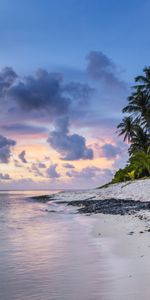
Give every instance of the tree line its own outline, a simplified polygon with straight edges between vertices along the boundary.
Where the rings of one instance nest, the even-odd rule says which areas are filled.
[[[129,143],[129,159],[124,169],[119,169],[116,173],[112,181],[113,183],[118,182],[137,179],[150,176],[150,67],[145,67],[143,71],[143,75],[135,77],[135,84],[132,88],[132,93],[128,98],[128,102],[126,106],[122,109],[124,116],[121,122],[117,127],[117,131],[119,136],[123,136],[123,139]]]

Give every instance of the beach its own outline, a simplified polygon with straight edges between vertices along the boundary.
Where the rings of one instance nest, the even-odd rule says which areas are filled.
[[[104,289],[100,299],[123,300],[127,299],[132,300],[149,299],[150,289],[149,285],[150,275],[150,209],[149,207],[150,183],[149,179],[135,181],[111,185],[107,187],[85,191],[61,192],[51,198],[59,205],[66,205],[71,209],[72,207],[72,214],[76,209],[78,214],[83,216],[86,220],[85,224],[88,226],[90,223],[90,229],[91,239],[94,239],[98,251],[103,259],[103,264],[105,265],[104,272],[101,273],[101,281],[104,285]],[[104,202],[104,213],[99,213],[96,209],[96,204],[98,200],[98,211]],[[118,209],[117,205],[113,206],[113,203],[117,200],[122,210]],[[89,213],[89,203],[94,205],[94,209]],[[51,202],[49,202],[49,207],[51,207]],[[133,206],[135,202],[137,206]]]
[[[35,196],[33,191],[21,192],[4,192],[0,194],[0,264],[0,299],[11,300],[28,300],[32,299],[37,300],[103,300],[148,300],[150,292],[149,282],[150,278],[150,221],[149,202],[144,197],[143,201],[126,199],[125,194],[130,192],[129,186],[133,196],[133,191],[139,183],[144,189],[146,184],[148,194],[148,179],[124,185],[119,195],[120,184],[104,188],[85,191],[54,191],[48,192],[44,195],[42,190]],[[109,198],[108,193],[111,197],[111,189],[118,191],[118,199]],[[99,212],[102,204],[104,213]],[[143,194],[142,189],[139,198]],[[105,199],[105,190],[107,195]]]
[[[93,232],[94,236],[98,236],[99,241],[99,245],[107,255],[110,266],[110,273],[112,273],[111,288],[111,299],[149,299],[150,287],[149,289],[150,269],[150,218],[149,220],[150,215],[149,210],[141,210],[134,213],[134,211],[130,212],[130,214],[120,215],[110,215],[99,214],[94,216],[95,222],[93,226]],[[113,197],[116,199],[121,199],[146,202],[149,202],[150,188],[150,179],[146,180],[139,180],[139,181],[116,184],[99,190],[99,196],[103,199]],[[96,197],[98,199],[98,193]]]
[[[150,1],[64,0],[28,0],[20,1],[2,0],[0,4],[1,61],[0,66],[0,204],[0,300],[150,300],[150,59],[149,42]]]

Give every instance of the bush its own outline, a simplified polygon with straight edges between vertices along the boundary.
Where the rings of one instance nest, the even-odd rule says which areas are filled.
[[[124,169],[120,169],[116,172],[112,181],[112,183],[117,183],[126,181],[130,180],[134,180],[135,178],[135,170],[130,166],[132,165],[130,165],[126,166]]]
[[[124,169],[120,169],[116,172],[112,181],[112,183],[116,183],[133,180],[138,179],[145,177],[149,177],[150,175],[150,155],[142,151],[136,153],[130,158],[129,163]]]

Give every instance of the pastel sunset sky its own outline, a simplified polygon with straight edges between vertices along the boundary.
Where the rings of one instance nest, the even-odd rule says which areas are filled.
[[[116,127],[122,117],[121,111],[131,90],[135,76],[142,73],[142,69],[149,64],[150,50],[149,30],[150,26],[150,1],[128,0],[43,0],[0,0],[0,110],[1,114],[0,123],[0,189],[9,189],[90,188],[105,183],[111,179],[116,169],[125,165],[128,157],[127,152],[128,146],[117,136]]]

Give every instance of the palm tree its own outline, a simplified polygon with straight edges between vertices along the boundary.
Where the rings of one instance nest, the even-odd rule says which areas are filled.
[[[143,151],[139,151],[141,152],[137,152],[130,158],[130,162],[135,169],[135,172],[138,173],[138,178],[142,173],[143,175],[144,176],[150,176],[150,155],[149,155]]]
[[[140,83],[136,86],[135,85],[135,89],[137,87],[141,89],[143,91],[149,92],[148,93],[149,96],[150,94],[150,66],[148,67],[146,67],[143,69],[144,75],[136,76],[135,78],[135,82],[136,82]]]
[[[147,93],[146,91],[142,91],[138,86],[136,92],[133,92],[131,96],[128,99],[128,105],[122,110],[124,114],[125,113],[130,113],[136,122],[140,124],[145,127],[149,132],[150,128],[150,98]]]
[[[126,107],[122,111],[128,115],[123,118],[121,123],[117,126],[119,135],[123,135],[126,142],[126,140],[130,143],[129,152],[129,161],[127,165],[124,169],[120,171],[122,173],[116,173],[115,177],[116,182],[125,180],[128,178],[140,178],[144,176],[150,176],[150,67],[146,67],[143,71],[144,71],[144,75],[135,77],[135,81],[137,84],[133,87],[134,89],[132,93],[128,98],[128,103]]]
[[[130,156],[136,152],[138,152],[142,151],[146,153],[148,153],[150,146],[150,137],[148,133],[143,128],[137,124],[135,127],[134,133],[133,133],[132,137],[132,141],[131,145],[129,149],[129,154]]]
[[[117,126],[118,130],[117,132],[119,133],[119,136],[124,135],[124,141],[126,141],[126,139],[129,143],[133,140],[132,139],[134,132],[135,127],[135,123],[132,118],[131,116],[127,116],[129,117],[124,117],[121,123]]]

